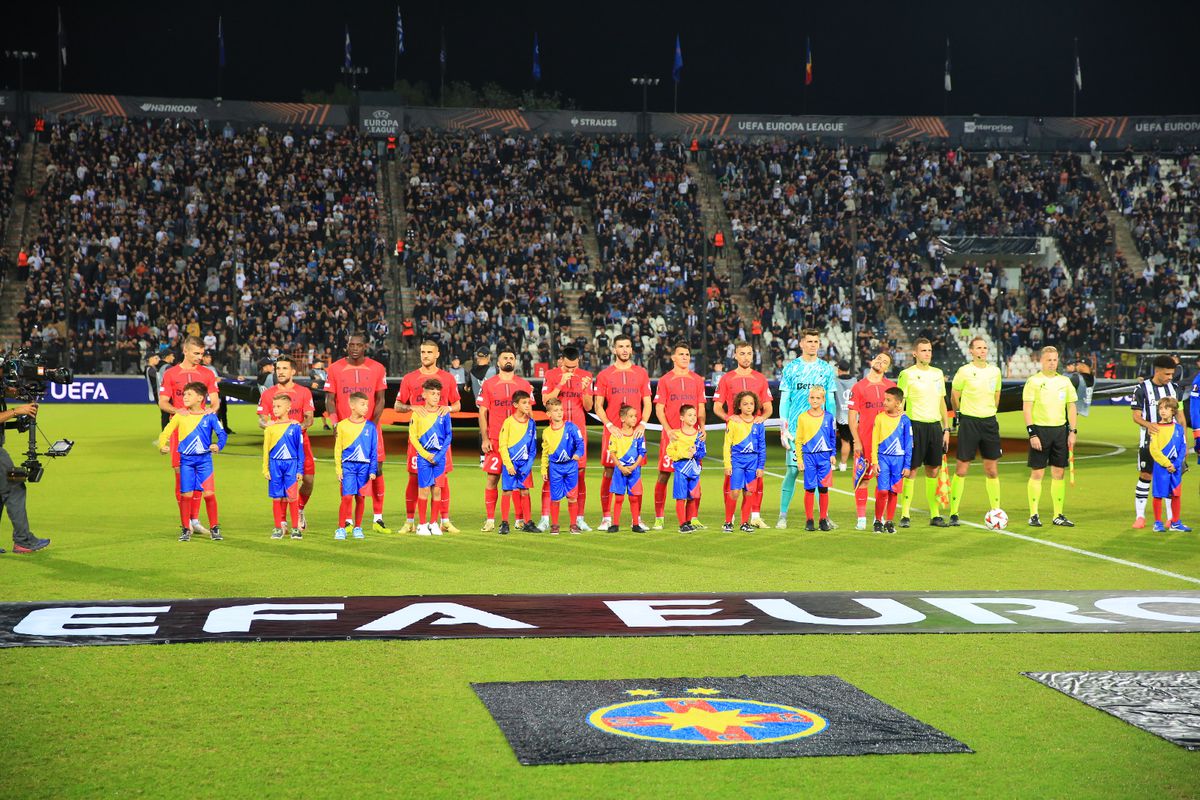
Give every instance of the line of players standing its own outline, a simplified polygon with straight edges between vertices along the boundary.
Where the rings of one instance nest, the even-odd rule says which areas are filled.
[[[677,344],[672,351],[673,368],[661,377],[652,396],[647,370],[632,363],[632,342],[621,335],[612,342],[613,363],[595,376],[579,368],[578,353],[569,348],[543,381],[542,401],[561,403],[563,418],[583,432],[590,412],[603,421],[600,488],[601,529],[614,529],[612,485],[615,471],[628,478],[612,440],[621,437],[623,408],[632,410],[632,439],[643,435],[652,418],[661,426],[660,455],[654,491],[654,529],[664,528],[667,487],[677,462],[696,459],[695,449],[705,441],[705,392],[703,378],[690,369],[691,355],[687,344]],[[928,342],[917,342],[915,365],[901,374],[900,382],[912,421],[911,468],[924,464],[932,525],[955,525],[965,470],[978,451],[983,455],[992,508],[1000,507],[995,465],[999,452],[999,434],[994,422],[1000,372],[986,363],[986,342],[972,342],[974,373],[959,381],[969,364],[956,375],[954,396],[964,421],[949,524],[941,517],[936,494],[936,468],[947,445],[949,425],[942,372],[928,365],[932,352]],[[831,527],[826,511],[837,445],[832,423],[838,387],[834,366],[818,358],[820,333],[806,329],[801,338],[802,355],[786,366],[780,385],[780,437],[788,454],[777,527],[784,529],[797,478],[805,472],[807,529],[813,529],[814,499],[820,499],[821,528]],[[752,368],[754,349],[743,341],[734,348],[738,366],[723,376],[714,393],[714,414],[735,430],[739,416],[745,416],[736,443],[747,449],[725,455],[725,530],[731,530],[737,501],[742,500],[742,531],[768,526],[762,518],[762,427],[774,410],[767,378]],[[366,338],[358,334],[349,336],[346,357],[330,365],[325,387],[327,412],[333,425],[352,416],[351,395],[362,395],[377,439],[370,479],[354,492],[372,497],[374,532],[391,533],[383,519],[384,491],[382,424],[386,375],[384,366],[366,357]],[[533,386],[515,373],[516,353],[503,349],[498,355],[498,373],[484,381],[477,398],[483,469],[487,475],[484,531],[497,530],[496,513],[502,474],[509,468],[500,447],[502,427],[514,411],[514,397],[522,391],[532,398]],[[872,361],[870,372],[850,391],[848,432],[859,460],[854,481],[859,530],[866,527],[867,478],[878,469],[870,442],[876,416],[884,409],[891,357],[883,352]],[[293,536],[305,527],[303,510],[312,492],[313,458],[306,431],[314,419],[311,391],[295,383],[291,361],[278,359],[275,384],[264,391],[258,409],[262,427],[270,425],[274,397],[283,394],[291,401],[286,414],[303,428],[303,457],[294,499],[300,520],[293,519]],[[425,383],[433,379],[441,384],[437,416],[460,411],[461,403],[455,378],[437,366],[438,345],[426,341],[420,348],[421,366],[403,378],[394,408],[402,413],[422,409]],[[203,343],[189,339],[183,346],[183,362],[165,372],[160,389],[160,405],[165,412],[181,408],[184,385],[199,381],[209,390],[205,410],[212,411],[219,402],[214,374],[202,368]],[[406,532],[458,532],[449,517],[450,491],[447,476],[455,468],[447,446],[444,473],[434,477],[440,489],[427,526],[418,531],[414,511],[421,493],[418,446],[409,438]],[[212,476],[183,485],[178,452],[173,448],[177,501],[192,493],[190,528],[220,538]],[[577,531],[591,530],[585,519],[587,439],[584,435],[571,528]],[[670,444],[688,436],[692,449],[688,459],[672,458]],[[541,530],[549,527],[550,481],[543,481]],[[908,525],[914,480],[905,482],[901,527]],[[684,503],[692,519],[680,519],[681,530],[702,527],[694,516],[694,504]],[[210,530],[205,531],[197,520],[200,497],[206,502]],[[532,514],[518,507],[518,526],[532,528]],[[828,427],[802,423],[805,413],[830,420]],[[761,460],[757,468],[733,470],[734,462],[746,464],[750,454]],[[735,404],[747,392],[757,400],[745,412]],[[502,519],[508,521],[507,502],[501,502]],[[879,495],[875,521],[882,523]],[[640,480],[629,494],[641,495]],[[635,511],[633,526],[644,527]]]

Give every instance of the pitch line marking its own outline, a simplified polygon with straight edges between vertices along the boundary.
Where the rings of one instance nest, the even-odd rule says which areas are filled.
[[[1047,540],[1006,530],[992,530],[978,523],[960,519],[960,524],[976,528],[989,533],[994,533],[1075,553],[1146,571],[1160,575],[1200,585],[1200,578],[1195,578],[1148,565]],[[831,491],[848,496],[853,496],[853,492],[831,487]],[[786,476],[765,470],[764,474],[782,479]],[[913,507],[913,509],[924,513],[928,510]]]

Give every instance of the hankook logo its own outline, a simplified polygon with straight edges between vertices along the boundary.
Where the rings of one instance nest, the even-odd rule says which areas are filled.
[[[176,104],[143,103],[139,108],[145,112],[170,113],[187,113],[192,114],[197,113],[198,105]]]

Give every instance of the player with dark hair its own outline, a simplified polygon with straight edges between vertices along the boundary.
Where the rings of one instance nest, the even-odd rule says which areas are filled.
[[[581,434],[583,451],[578,461],[579,466],[575,505],[577,513],[570,523],[581,531],[592,530],[585,520],[587,495],[586,486],[586,471],[588,446],[587,427],[587,415],[594,407],[594,376],[588,371],[580,368],[580,353],[577,347],[568,345],[562,349],[558,365],[547,372],[543,381],[542,398],[544,407],[553,398],[561,401],[565,421],[573,424]],[[544,482],[541,497],[542,502],[541,529],[552,523],[547,513],[550,485]]]
[[[477,399],[482,456],[481,464],[486,475],[485,506],[486,518],[481,530],[486,531],[496,530],[495,515],[502,473],[505,469],[500,446],[500,435],[506,420],[514,414],[514,400],[516,393],[521,392],[532,398],[534,389],[529,382],[516,374],[516,353],[511,346],[501,344],[497,356],[498,373],[482,383]],[[511,492],[505,491],[501,504],[502,518],[507,519]]]
[[[445,416],[461,411],[461,399],[457,383],[452,375],[438,366],[440,347],[434,340],[424,340],[419,347],[420,366],[403,377],[393,407],[396,412],[406,413],[424,405],[424,387],[430,379],[439,381],[441,386],[439,415]],[[419,455],[411,437],[408,443],[407,466],[409,477],[406,492],[406,521],[400,533],[410,533],[416,530],[414,515],[419,492],[418,481]],[[452,454],[448,450],[445,454],[445,478],[442,482],[439,501],[435,503],[429,524],[439,526],[440,530],[449,533],[458,533],[459,529],[449,519],[450,494],[448,476],[454,469]]]
[[[308,432],[314,421],[315,407],[310,389],[295,382],[294,362],[288,356],[281,356],[274,361],[276,383],[262,390],[256,411],[261,429],[265,429],[272,424],[272,400],[280,394],[290,395],[289,418],[299,424],[302,433],[303,453],[301,467],[302,471],[298,494],[299,530],[306,529],[305,508],[313,491],[315,468],[315,460]]]
[[[655,414],[662,427],[657,478],[654,491],[654,511],[655,517],[652,530],[663,530],[665,521],[665,505],[668,483],[673,472],[673,461],[668,452],[669,443],[679,436],[681,406],[690,405],[696,408],[698,437],[702,442],[705,438],[705,379],[690,368],[691,354],[689,345],[682,341],[674,344],[671,350],[672,368],[658,379],[654,396]]]
[[[602,465],[604,469],[600,490],[602,518],[598,526],[601,531],[612,527],[610,487],[617,463],[609,446],[611,436],[619,430],[622,422],[621,407],[628,404],[637,414],[636,431],[641,435],[649,421],[652,407],[649,373],[632,362],[632,340],[627,334],[617,334],[612,343],[613,362],[597,375],[595,386],[595,412],[604,424],[601,446]]]
[[[350,415],[349,396],[359,391],[368,397],[366,417],[372,422],[378,437],[375,455],[378,461],[373,471],[370,489],[374,522],[372,528],[375,533],[391,534],[383,519],[385,491],[383,468],[386,457],[382,432],[381,418],[385,407],[386,381],[386,368],[379,362],[367,357],[367,334],[355,331],[347,336],[346,356],[329,365],[325,384],[326,410],[330,415],[330,423],[334,424]]]
[[[1177,365],[1176,361],[1169,355],[1160,355],[1154,359],[1152,376],[1140,383],[1134,393],[1131,403],[1132,421],[1139,426],[1138,479],[1135,489],[1135,519],[1132,525],[1133,530],[1145,528],[1145,509],[1150,493],[1153,462],[1150,452],[1150,440],[1158,430],[1156,409],[1158,401],[1168,396],[1179,401],[1182,397],[1180,385],[1174,381]],[[1186,424],[1182,406],[1176,410],[1176,421],[1182,425]]]
[[[761,405],[760,422],[773,416],[774,404],[768,380],[761,372],[753,369],[755,352],[751,344],[743,339],[733,342],[736,368],[724,373],[714,388],[713,401],[713,413],[724,422],[738,413],[734,405],[735,398],[742,392],[751,391],[757,396]],[[761,518],[761,508],[764,495],[761,483],[748,496],[751,502],[750,524],[757,528],[766,528],[769,524]],[[727,479],[723,487],[724,492],[730,492]]]

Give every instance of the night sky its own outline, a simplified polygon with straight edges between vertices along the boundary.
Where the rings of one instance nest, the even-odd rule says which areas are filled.
[[[671,67],[676,33],[681,36],[685,67],[679,91],[679,111],[800,114],[803,104],[804,40],[812,37],[815,80],[806,97],[809,114],[934,114],[943,112],[943,68],[946,36],[951,39],[953,84],[949,114],[1068,115],[1071,107],[1072,38],[1078,36],[1084,88],[1079,97],[1079,115],[1200,113],[1200,51],[1190,39],[1196,18],[1194,5],[1140,0],[1134,2],[862,3],[606,3],[546,2],[446,3],[401,1],[407,52],[399,58],[399,76],[438,85],[439,30],[445,26],[448,81],[497,82],[512,92],[530,88],[533,32],[540,34],[544,91],[558,91],[586,110],[639,110],[642,95],[628,84],[631,75],[661,76],[663,84],[650,92],[650,110],[671,111]],[[393,69],[395,2],[153,3],[64,2],[61,7],[69,42],[63,90],[175,97],[213,97],[216,93],[218,14],[224,18],[226,59],[223,96],[234,99],[299,100],[303,89],[330,89],[341,77],[344,26],[349,23],[355,64],[371,70],[360,83],[363,89],[388,89]],[[36,49],[41,57],[25,74],[27,89],[55,89],[55,4],[23,3],[5,7],[0,49]],[[17,88],[17,64],[5,60],[1,80],[9,88]]]

